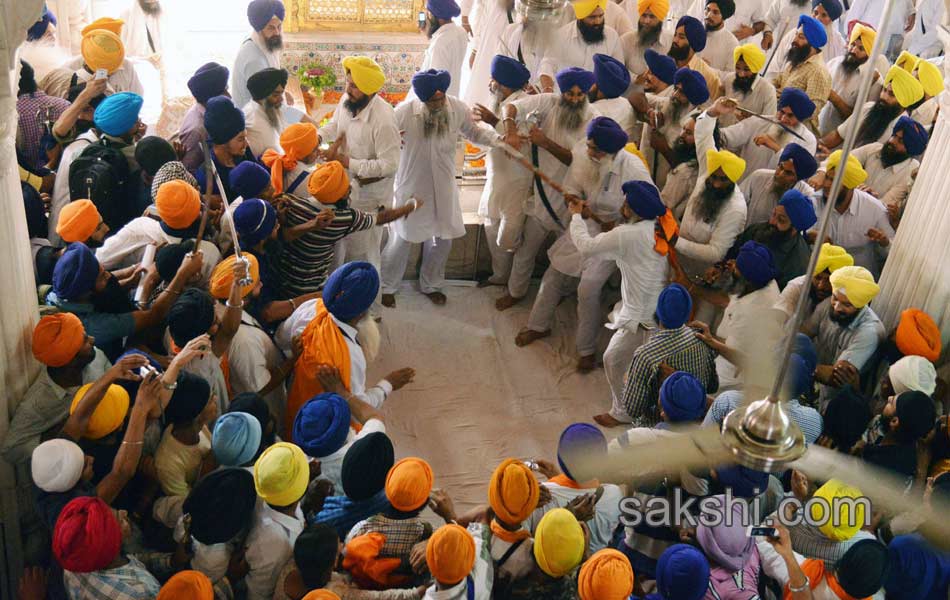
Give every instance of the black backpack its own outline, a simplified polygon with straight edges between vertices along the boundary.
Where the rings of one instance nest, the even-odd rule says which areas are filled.
[[[91,143],[70,163],[68,179],[71,200],[88,199],[92,201],[111,231],[115,232],[135,217],[133,203],[129,202],[128,194],[131,184],[131,175],[128,161],[121,151],[107,141],[103,140],[97,143]]]

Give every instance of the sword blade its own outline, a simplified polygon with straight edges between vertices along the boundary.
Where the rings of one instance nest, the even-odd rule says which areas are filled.
[[[787,132],[801,140],[805,141],[804,137],[787,126],[783,124],[776,119],[759,114],[744,108],[740,106],[736,106],[736,109],[746,114],[776,125],[780,127]]]

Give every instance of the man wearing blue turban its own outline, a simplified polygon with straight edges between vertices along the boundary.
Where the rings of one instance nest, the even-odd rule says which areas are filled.
[[[480,282],[480,285],[505,285],[511,272],[513,252],[520,244],[526,216],[524,210],[527,200],[531,197],[533,177],[530,172],[511,160],[504,149],[495,144],[486,154],[486,180],[478,210],[480,216],[484,219],[486,236],[492,260],[492,274]],[[492,60],[490,89],[494,98],[491,108],[477,103],[474,108],[475,118],[495,129],[496,133],[503,134],[506,128],[502,118],[508,105],[527,97],[526,87],[531,79],[531,72],[518,60],[499,54]]]
[[[593,74],[596,82],[589,92],[589,100],[591,104],[600,114],[611,118],[618,123],[623,130],[629,134],[633,133],[637,123],[636,114],[630,102],[625,96],[631,82],[630,73],[623,63],[605,54],[595,54]]]
[[[590,71],[594,69],[594,55],[599,54],[608,55],[623,63],[624,57],[618,32],[606,23],[607,2],[599,2],[592,0],[587,0],[580,2],[574,2],[566,13],[576,18],[556,29],[549,34],[556,43],[548,43],[539,66],[541,87],[543,92],[565,91],[556,75],[571,66]]]
[[[685,15],[680,18],[676,24],[672,41],[667,54],[674,59],[677,69],[686,67],[700,73],[706,81],[707,87],[711,97],[718,97],[721,85],[721,78],[718,71],[709,65],[699,54],[706,48],[706,27],[702,21],[691,16]]]
[[[807,125],[813,133],[817,132],[818,122],[818,115],[827,101],[832,89],[831,76],[827,67],[822,49],[827,43],[828,39],[824,24],[809,15],[801,15],[796,26],[795,34],[787,53],[787,60],[781,64],[781,70],[773,80],[776,89],[782,91],[786,88],[796,88],[804,91],[814,104],[813,114],[807,121]]]
[[[572,162],[572,149],[585,140],[586,125],[597,115],[589,103],[589,93],[595,82],[594,73],[577,67],[570,67],[559,72],[557,76],[560,94],[544,93],[524,97],[505,106],[501,125],[505,131],[505,143],[519,150],[553,181],[563,181]],[[526,216],[520,243],[513,255],[507,293],[496,301],[497,310],[506,310],[521,300],[527,293],[537,254],[549,232],[562,233],[567,226],[569,213],[562,194],[535,176],[531,184],[536,198],[531,213]]]
[[[740,122],[720,130],[723,145],[746,160],[746,174],[750,174],[759,169],[773,169],[777,166],[782,152],[787,144],[796,143],[812,154],[817,151],[817,139],[805,124],[814,115],[815,105],[805,92],[796,88],[785,88],[779,98],[774,119],[782,125],[772,123],[756,118],[747,118]],[[734,105],[730,103],[720,103],[724,115],[734,112]]]
[[[458,98],[460,94],[460,85],[462,77],[462,67],[468,46],[468,33],[452,19],[462,13],[455,0],[427,0],[425,32],[430,41],[418,71],[440,70],[445,71],[450,75],[450,83],[446,94]],[[414,85],[408,95],[408,99],[413,98],[416,93]]]
[[[451,77],[448,72],[431,69],[416,74],[411,81],[416,97],[400,104],[395,111],[396,124],[402,133],[403,147],[396,175],[393,209],[415,204],[422,207],[406,218],[390,225],[390,236],[382,255],[382,304],[389,307],[395,307],[395,294],[406,270],[412,244],[424,243],[419,281],[420,290],[436,305],[443,305],[447,299],[442,290],[445,284],[445,270],[453,239],[464,237],[465,231],[456,181],[455,148],[460,135],[476,145],[491,146],[499,136],[492,128],[474,122],[470,108],[457,98],[446,93],[450,86]]]
[[[572,152],[573,158],[564,181],[570,212],[587,216],[586,222],[579,216],[571,217],[571,231],[562,235],[548,252],[551,263],[544,276],[526,327],[516,337],[516,345],[523,346],[550,334],[556,308],[562,297],[576,290],[578,297],[578,323],[576,337],[576,347],[579,357],[577,368],[581,373],[591,371],[596,363],[596,344],[598,332],[602,326],[600,298],[603,285],[617,268],[618,255],[575,245],[575,238],[583,245],[603,230],[602,223],[616,224],[627,221],[621,213],[625,197],[623,186],[632,181],[650,182],[650,176],[640,158],[624,150],[628,137],[618,124],[608,117],[597,117],[588,124],[586,145],[576,145]],[[612,327],[618,329],[628,325],[635,331],[641,322],[650,322],[653,300],[649,297],[639,300],[630,311],[621,311]],[[661,279],[666,275],[664,261],[653,261],[646,280]],[[587,229],[587,237],[572,232],[579,228]]]
[[[727,255],[727,259],[734,259],[743,245],[748,241],[754,241],[765,245],[772,253],[776,267],[776,280],[781,290],[789,281],[805,273],[811,251],[810,247],[802,234],[812,228],[818,220],[810,198],[797,189],[793,188],[783,194],[780,201],[773,209],[768,221],[750,222],[749,226],[739,235],[733,247]]]
[[[231,72],[224,66],[214,62],[209,62],[198,68],[187,83],[189,89],[196,102],[184,116],[180,130],[179,139],[185,147],[185,156],[180,160],[190,172],[195,172],[205,159],[200,143],[207,141],[208,134],[204,127],[205,105],[211,98],[228,94],[228,82]]]
[[[815,192],[806,181],[817,173],[818,164],[813,154],[797,143],[792,142],[786,145],[778,159],[778,164],[774,169],[766,168],[756,170],[743,180],[740,188],[748,203],[747,221],[749,225],[766,222],[771,218],[773,210],[778,204],[783,194],[789,190],[794,189],[808,196]]]
[[[591,221],[583,218],[585,203],[579,202],[573,204],[570,237],[585,263],[593,265],[599,260],[601,267],[612,270],[614,265],[620,270],[622,279],[621,299],[615,307],[607,327],[615,331],[603,356],[603,362],[615,405],[619,407],[624,383],[623,379],[635,351],[646,341],[649,331],[655,325],[654,314],[657,301],[668,280],[668,261],[666,255],[657,250],[655,235],[657,220],[667,214],[667,209],[660,197],[659,190],[647,179],[631,179],[622,184],[620,192],[624,200],[620,207],[620,224],[607,232],[591,231]],[[630,159],[639,163],[639,159],[623,151]],[[581,279],[582,286],[588,273],[586,268]],[[600,323],[598,318],[592,322],[599,328]],[[639,171],[642,176],[644,170],[641,162]],[[599,301],[599,293],[594,297]]]

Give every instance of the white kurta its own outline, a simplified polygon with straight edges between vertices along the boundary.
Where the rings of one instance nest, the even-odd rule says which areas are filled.
[[[458,97],[460,92],[462,65],[465,60],[468,43],[468,34],[462,27],[453,22],[441,26],[432,36],[429,44],[424,54],[422,63],[419,70],[424,71],[430,69],[444,70],[448,71],[451,77],[451,83],[446,93],[450,96]],[[414,91],[410,88],[407,99],[415,98]]]
[[[556,74],[563,69],[570,67],[578,67],[593,71],[593,54],[605,54],[623,62],[624,57],[617,32],[609,26],[604,26],[604,40],[591,44],[586,42],[581,35],[574,21],[559,28],[554,35],[556,42],[546,49],[540,68],[540,73],[554,79]]]
[[[525,199],[531,195],[533,178],[532,173],[510,158],[505,150],[493,147],[486,155],[487,175],[480,202],[478,215],[495,220],[505,217],[523,214]],[[502,102],[498,111],[498,116],[502,117],[506,106],[528,96],[524,91],[518,90]],[[496,126],[496,131],[500,134],[504,133],[504,122],[500,120]]]
[[[144,97],[144,88],[140,80],[137,75],[134,67],[127,57],[118,69],[110,74],[108,78],[108,87],[112,89],[112,93],[126,92],[132,92]],[[83,68],[84,62],[83,57],[79,56],[64,64],[64,67],[71,70],[77,74],[79,83],[86,82],[94,78],[94,74],[87,71]]]
[[[884,166],[880,154],[883,144],[877,143],[871,143],[855,149],[852,153],[862,164],[868,173],[868,177],[863,186],[873,191],[876,197],[883,200],[884,195],[894,187],[911,184],[913,180],[913,174],[920,166],[920,162],[914,158],[909,158],[894,165]]]
[[[593,214],[606,222],[621,222],[620,207],[626,202],[621,187],[628,181],[651,181],[645,166],[637,156],[622,150],[612,157],[605,157],[599,165],[588,156],[587,141],[583,139],[572,148],[573,161],[564,180],[564,190],[585,200]],[[579,277],[582,271],[597,262],[608,262],[614,259],[595,255],[584,257],[578,250],[568,230],[558,238],[548,252],[552,267],[564,274]],[[592,218],[584,221],[590,236],[596,236],[603,230]]]
[[[735,76],[735,71],[723,76],[722,83],[723,95],[732,98],[737,99],[742,107],[758,114],[770,116],[775,114],[777,109],[777,102],[776,91],[773,84],[763,77],[757,77],[748,93],[737,91],[734,86]],[[719,127],[727,127],[738,122],[735,113],[719,117]]]
[[[346,140],[341,149],[350,157],[348,172],[352,188],[350,205],[361,210],[373,210],[391,200],[393,187],[393,177],[398,166],[401,142],[393,107],[377,94],[355,117],[344,106],[349,97],[344,94],[327,124],[319,129],[320,141],[333,141],[345,134]],[[365,185],[360,184],[357,178],[369,179],[382,178],[378,181]]]
[[[620,96],[620,97],[608,99],[602,99],[592,104],[593,108],[601,115],[613,119],[630,137],[633,142],[633,134],[638,125],[635,111],[629,101],[626,97]]]
[[[522,61],[531,74],[529,82],[533,86],[540,88],[541,63],[544,57],[545,49],[542,39],[542,35],[537,25],[532,23],[515,23],[506,27],[502,34],[497,53]]]
[[[450,95],[445,100],[449,118],[449,132],[440,136],[425,137],[424,122],[428,110],[424,102],[415,98],[404,102],[395,109],[396,124],[403,135],[404,146],[396,175],[393,208],[405,206],[413,198],[423,201],[424,205],[404,219],[398,219],[391,224],[391,231],[410,242],[419,243],[433,238],[452,239],[464,236],[465,232],[458,195],[455,158],[459,134],[476,144],[489,145],[498,136],[490,127],[473,122],[469,107],[460,100]]]
[[[633,79],[644,74],[648,69],[644,56],[646,50],[651,49],[661,54],[666,54],[670,47],[672,36],[666,28],[661,28],[660,34],[656,41],[652,45],[646,46],[641,44],[636,29],[621,36],[620,41],[624,57],[624,61],[627,68],[633,75]]]
[[[537,111],[540,121],[540,128],[548,138],[564,148],[572,149],[578,142],[586,138],[586,123],[599,114],[592,106],[588,105],[580,127],[574,130],[567,130],[558,122],[559,116],[558,104],[562,95],[550,93],[528,96],[513,103],[517,108],[517,118],[520,127],[524,125],[524,119],[531,113]],[[538,162],[540,170],[556,181],[562,181],[568,170],[568,165],[564,164],[553,155],[543,149],[538,149]],[[562,225],[566,228],[569,215],[563,197],[544,182],[542,186],[553,210],[558,216]],[[561,230],[548,213],[539,197],[534,204],[533,215],[549,230]],[[522,148],[526,156],[530,157],[530,145]]]
[[[706,46],[700,54],[703,59],[711,66],[722,73],[727,73],[733,71],[735,63],[733,57],[734,49],[740,44],[733,33],[725,27],[716,31],[707,31],[707,39]]]
[[[57,43],[70,51],[72,55],[79,55],[81,51],[82,31],[91,21],[91,2],[87,0],[47,0],[46,4],[49,11],[57,16]]]
[[[514,23],[515,15],[513,11],[504,9],[498,2],[489,2],[486,11],[482,13],[478,28],[471,43],[472,48],[476,52],[474,62],[465,89],[460,98],[467,104],[471,106],[477,103],[488,106],[491,100],[491,94],[488,88],[491,77],[491,64],[495,55],[499,53],[499,40],[506,27],[510,24]]]
[[[268,51],[259,32],[255,32],[243,41],[238,51],[232,70],[229,90],[235,106],[242,107],[252,100],[251,95],[247,88],[247,82],[250,76],[267,68],[280,68],[280,53]]]
[[[257,393],[269,383],[272,370],[277,370],[285,359],[283,352],[278,348],[270,336],[253,316],[244,311],[241,317],[241,324],[233,338],[228,351],[229,383],[233,394],[249,392]],[[285,385],[280,385],[263,397],[273,415],[282,423],[287,400]],[[225,309],[219,302],[216,308],[222,315]]]
[[[778,287],[774,279],[765,286],[744,296],[730,295],[730,301],[724,311],[723,318],[715,335],[725,340],[725,344],[731,348],[738,349],[755,335],[755,331],[762,331],[763,319],[772,318],[778,321],[779,317],[772,309],[781,296]],[[729,389],[735,389],[741,386],[742,380],[738,367],[720,355],[715,360],[720,392]]]
[[[246,125],[247,143],[254,157],[260,157],[267,149],[273,149],[280,153],[284,153],[280,144],[280,134],[287,126],[281,113],[278,111],[278,123],[276,127],[269,121],[266,111],[261,102],[252,100],[243,107]]]

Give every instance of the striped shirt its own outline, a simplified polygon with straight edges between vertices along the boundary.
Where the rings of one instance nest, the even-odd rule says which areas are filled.
[[[823,419],[819,412],[813,408],[802,406],[797,398],[785,401],[785,407],[790,417],[802,430],[806,443],[810,444],[815,442],[822,433],[823,429]],[[729,413],[743,404],[743,391],[725,391],[716,398],[706,415],[703,424],[721,426],[725,418]]]
[[[64,571],[64,582],[68,598],[72,600],[137,600],[156,597],[161,587],[159,583],[145,565],[133,556],[128,556],[128,562],[122,566],[85,573]],[[163,568],[169,568],[167,555],[159,555],[164,557]],[[148,561],[155,563],[162,562],[162,558],[157,561]]]
[[[353,208],[334,209],[334,219],[326,227],[308,232],[286,245],[281,257],[279,268],[285,295],[292,297],[308,294],[320,290],[325,282],[333,259],[335,243],[351,233],[369,229],[376,225],[376,216]],[[286,195],[290,199],[286,213],[286,227],[292,227],[301,225],[313,220],[325,206],[291,195]]]
[[[308,520],[312,523],[322,523],[334,528],[340,538],[344,539],[353,526],[357,523],[390,508],[390,504],[383,490],[372,497],[361,501],[355,501],[344,495],[327,497],[324,502],[323,508]]]
[[[704,343],[697,339],[693,330],[685,325],[677,329],[661,329],[656,331],[647,343],[636,350],[627,373],[623,393],[623,404],[635,427],[651,427],[658,422],[656,407],[659,391],[659,366],[664,362],[677,370],[687,372],[697,377],[709,394],[713,392],[719,387],[715,366],[715,353]]]

